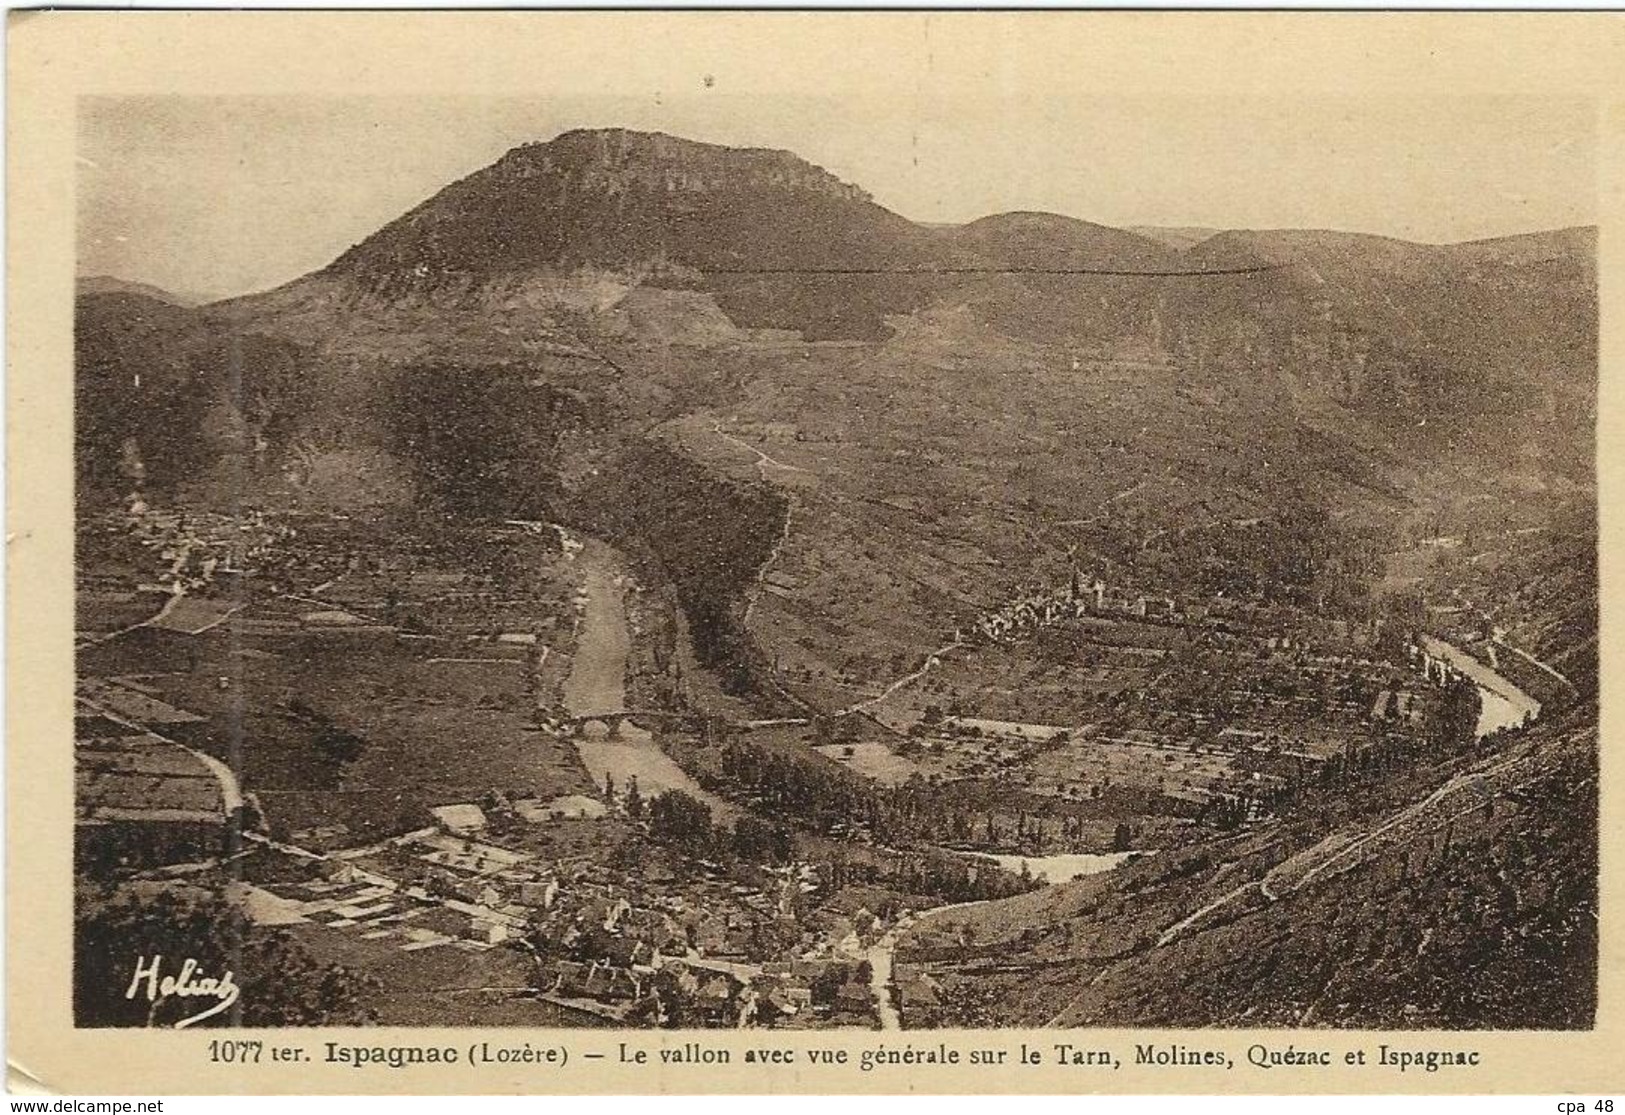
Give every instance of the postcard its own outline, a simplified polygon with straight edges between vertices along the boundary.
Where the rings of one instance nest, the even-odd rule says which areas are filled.
[[[1625,25],[1612,15],[1005,12],[61,12],[10,20],[8,1039],[13,1077],[59,1093],[1328,1092],[1605,1093],[1625,1085],[1620,868],[1602,834],[1619,832],[1618,672],[1606,669],[1620,526],[1599,495],[1619,476],[1620,230],[1625,163]]]

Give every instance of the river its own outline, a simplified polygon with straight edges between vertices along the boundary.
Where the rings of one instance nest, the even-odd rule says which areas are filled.
[[[1531,719],[1537,718],[1541,710],[1541,703],[1487,666],[1452,644],[1428,635],[1423,635],[1420,641],[1423,649],[1433,657],[1444,660],[1471,680],[1478,688],[1481,700],[1481,709],[1476,730],[1477,737],[1482,738],[1501,728],[1517,727],[1524,722],[1526,715]]]
[[[625,671],[632,642],[624,600],[629,580],[617,554],[604,544],[589,540],[573,558],[583,573],[583,598],[574,657],[563,687],[563,703],[570,715],[580,717],[626,710]],[[609,738],[604,728],[596,724],[574,737],[575,746],[594,784],[602,789],[608,776],[614,780],[617,793],[623,792],[635,776],[641,796],[647,799],[666,790],[680,790],[708,804],[714,820],[732,820],[739,809],[701,787],[657,746],[649,732],[628,721],[622,724],[619,738]]]

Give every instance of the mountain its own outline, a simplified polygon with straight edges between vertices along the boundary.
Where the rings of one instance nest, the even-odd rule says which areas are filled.
[[[795,328],[817,337],[876,336],[883,314],[915,309],[932,282],[909,277],[955,261],[930,232],[875,204],[865,192],[782,150],[734,149],[656,134],[609,130],[568,132],[549,142],[517,147],[491,166],[455,183],[341,255],[319,275],[376,295],[406,297],[510,287],[529,278],[588,270],[630,277],[654,287],[712,292],[733,321],[744,328]]]
[[[1190,226],[1128,226],[1126,230],[1140,236],[1157,241],[1175,249],[1185,249],[1193,246],[1215,234],[1219,230]]]
[[[172,292],[151,284],[127,280],[107,275],[81,276],[76,279],[76,295],[118,293],[138,295],[176,306],[189,307],[200,305],[210,300],[201,296]]]
[[[947,239],[991,266],[1021,270],[1075,270],[1130,273],[1185,270],[1186,264],[1178,253],[1152,239],[1128,232],[1052,213],[1018,212],[986,217],[948,231]]]
[[[1502,436],[1510,416],[1545,422],[1562,413],[1586,430],[1595,417],[1596,309],[1594,230],[1571,230],[1461,245],[1427,245],[1368,235],[1302,230],[1220,232],[1185,252],[1198,270],[1267,265],[1274,269],[1246,290],[1238,284],[1203,283],[1186,318],[1198,324],[1180,339],[1190,356],[1205,361],[1244,358],[1283,369],[1296,388],[1358,411],[1396,438],[1420,422],[1450,422],[1458,444]],[[1565,470],[1589,471],[1589,450],[1582,445],[1579,455],[1563,454]]]
[[[922,227],[875,204],[865,192],[784,151],[732,149],[649,132],[576,131],[514,149],[490,166],[452,184],[303,280],[220,307],[223,314],[331,343],[337,336],[366,334],[373,347],[408,331],[401,357],[451,320],[473,333],[489,333],[494,323],[537,344],[570,349],[583,327],[716,343],[771,330],[819,340],[883,341],[893,330],[890,319],[959,306],[1006,334],[1038,343],[1110,348],[1139,343],[1192,367],[1263,365],[1287,387],[1376,414],[1412,414],[1475,404],[1505,409],[1533,375],[1543,391],[1587,384],[1595,333],[1594,242],[1585,230],[1450,247],[1328,232],[1223,232],[1158,239],[1054,214],[1009,212],[947,229]],[[1576,326],[1554,339],[1544,322],[1518,320],[1539,305]],[[461,338],[456,350],[512,348],[510,341]]]
[[[788,529],[765,514],[748,529],[786,534],[775,559],[799,587],[762,596],[746,621],[765,652],[844,670],[851,630],[865,630],[882,656],[918,654],[980,607],[1067,566],[1068,551],[1162,580],[1200,567],[1208,525],[1267,516],[1334,516],[1343,531],[1440,533],[1468,523],[1528,524],[1593,490],[1596,324],[1594,232],[1578,229],[1452,247],[1322,231],[1221,231],[1185,246],[1052,213],[1000,213],[959,227],[922,227],[878,205],[862,190],[784,151],[735,149],[652,133],[577,130],[515,149],[392,221],[320,270],[275,290],[175,314],[82,298],[80,365],[98,419],[80,432],[81,476],[114,493],[127,469],[125,439],[141,442],[148,485],[210,490],[248,483],[275,500],[398,501],[602,521],[609,503],[638,498],[640,471],[685,462],[732,483],[766,487],[795,507]],[[156,379],[172,385],[183,422],[142,433]],[[740,446],[758,444],[756,431],[773,431],[775,472]],[[424,415],[464,416],[446,436],[423,437]],[[312,484],[348,472],[365,476],[356,484]],[[661,534],[661,508],[648,507],[649,530]]]
[[[549,142],[516,147],[491,166],[457,182],[341,255],[324,273],[375,281],[465,275],[484,276],[522,269],[575,267],[722,270],[881,266],[917,263],[928,250],[928,240],[909,222],[875,205],[866,193],[784,151],[727,148],[654,134],[612,130],[568,132]]]

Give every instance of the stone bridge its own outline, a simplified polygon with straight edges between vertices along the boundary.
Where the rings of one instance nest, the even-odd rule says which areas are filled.
[[[549,723],[556,733],[566,738],[574,738],[583,734],[594,723],[603,725],[609,738],[620,738],[624,721],[658,721],[697,731],[703,729],[704,717],[693,714],[659,710],[623,709],[575,715],[561,714],[549,717],[544,713],[544,722]]]
[[[805,718],[779,718],[736,722],[692,712],[650,709],[623,709],[575,715],[558,711],[540,711],[539,717],[542,724],[564,738],[577,738],[593,723],[604,725],[608,738],[619,738],[624,721],[643,722],[658,722],[696,733],[716,735],[723,731],[744,731],[780,725],[804,725],[810,722]]]

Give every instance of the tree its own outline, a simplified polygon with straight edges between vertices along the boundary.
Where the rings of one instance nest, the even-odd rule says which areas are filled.
[[[699,844],[708,846],[712,837],[711,810],[706,804],[679,790],[666,790],[651,800],[649,808],[651,837],[664,842]]]
[[[538,518],[547,514],[558,489],[557,471],[550,466],[558,454],[558,431],[579,419],[574,401],[552,386],[535,386],[523,371],[476,371],[456,366],[424,365],[401,368],[386,404],[385,431],[399,457],[409,465],[421,498],[446,510],[473,516]]]
[[[734,826],[733,845],[736,853],[743,860],[757,863],[771,860],[773,833],[768,823],[748,814],[739,817]]]
[[[1452,678],[1445,689],[1437,731],[1438,742],[1446,749],[1461,750],[1471,746],[1476,740],[1478,720],[1482,709],[1481,694],[1471,680],[1458,675]]]

